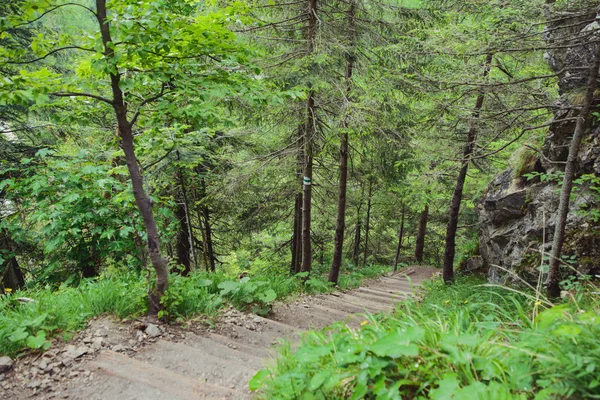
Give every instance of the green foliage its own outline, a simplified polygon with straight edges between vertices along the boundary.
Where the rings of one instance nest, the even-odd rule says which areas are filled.
[[[71,157],[55,157],[52,150],[42,149],[32,158],[21,159],[22,168],[14,178],[4,180],[0,185],[5,192],[5,198],[12,200],[19,205],[20,212],[0,221],[0,228],[7,229],[16,243],[30,241],[39,242],[45,257],[46,266],[35,272],[37,279],[46,282],[59,282],[65,280],[72,274],[90,277],[100,273],[99,268],[111,259],[125,265],[140,266],[135,240],[142,236],[143,232],[136,231],[135,226],[142,226],[142,221],[132,222],[137,220],[135,207],[128,183],[120,173],[110,168],[106,160],[94,157],[88,151],[82,151]],[[14,174],[14,169],[4,168],[0,174]]]
[[[175,319],[182,319],[197,314],[204,314],[208,316],[214,316],[223,303],[223,300],[216,289],[215,283],[226,278],[221,274],[216,274],[198,273],[185,278],[177,274],[170,275],[170,286],[161,301],[165,309],[160,312],[159,317],[164,317],[168,316]]]
[[[122,318],[136,317],[146,312],[146,283],[144,277],[136,273],[117,270],[101,275],[97,280],[82,280],[77,287],[63,284],[57,289],[53,289],[50,285],[22,291],[10,291],[0,298],[0,354],[13,354],[27,348],[48,348],[53,337],[82,328],[88,319],[98,315],[109,314]],[[185,277],[175,273],[171,275],[169,288],[162,300],[164,308],[160,316],[179,322],[197,315],[214,318],[222,306],[229,304],[241,310],[266,316],[274,302],[304,292],[315,293],[314,287],[323,288],[319,292],[332,290],[324,278],[311,278],[314,288],[303,285],[302,275],[289,277],[278,275],[262,275],[233,280],[232,277],[221,272],[213,273],[197,272]],[[371,277],[383,270],[379,268],[365,269],[365,277]],[[28,297],[35,301],[28,303],[21,303],[15,299],[19,297]],[[358,285],[360,272],[354,271],[352,280]]]
[[[233,281],[223,273],[195,273],[188,277],[182,277],[178,275],[171,275],[171,284],[162,301],[164,308],[160,313],[159,317],[173,317],[180,320],[195,314],[201,314],[209,316],[215,316],[218,310],[223,304],[228,303],[243,311],[251,311],[260,315],[265,315],[270,311],[272,303],[278,298],[277,292],[273,289],[270,281],[245,277],[237,281]]]
[[[288,346],[282,347],[276,364],[259,372],[250,382],[251,390],[260,390],[263,398],[303,399],[349,398],[354,399],[390,398],[478,399],[537,398],[595,398],[600,383],[595,372],[600,364],[599,344],[595,338],[600,334],[600,304],[596,301],[581,309],[581,304],[565,304],[544,310],[532,297],[498,288],[485,287],[472,280],[460,280],[450,288],[438,281],[425,288],[427,294],[421,303],[413,302],[399,304],[394,315],[368,315],[359,329],[352,329],[343,324],[336,324],[319,332],[307,332],[303,337],[300,347],[293,353]]]
[[[13,354],[25,348],[46,349],[50,346],[51,338],[62,332],[70,332],[84,327],[88,319],[103,314],[113,314],[120,318],[139,316],[146,312],[146,290],[144,281],[137,274],[129,273],[114,277],[105,276],[95,281],[82,281],[77,287],[62,286],[56,291],[47,286],[25,291],[16,291],[0,297],[0,353]],[[22,304],[16,300],[17,297],[28,297],[34,301]]]

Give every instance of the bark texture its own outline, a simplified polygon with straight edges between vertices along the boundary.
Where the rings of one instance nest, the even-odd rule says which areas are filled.
[[[207,268],[212,272],[216,272],[216,261],[213,244],[213,235],[211,223],[211,215],[210,208],[204,203],[201,207],[201,212],[203,219],[204,236],[203,234],[206,259],[208,261]],[[203,178],[201,181],[201,195],[204,200],[206,197],[206,182]]]
[[[371,208],[372,206],[373,183],[369,182],[368,196],[367,203],[367,207],[365,221],[365,239],[363,253],[363,265],[366,265],[368,253],[368,245],[370,229]]]
[[[397,268],[401,251],[403,238],[404,234],[405,210],[405,205],[403,204],[402,206],[401,223],[398,235],[398,242],[394,259],[393,266],[394,271],[397,271]]]
[[[124,152],[127,166],[130,176],[135,201],[143,220],[147,236],[148,253],[157,278],[154,287],[148,294],[149,306],[149,314],[156,315],[161,309],[160,301],[168,287],[168,260],[162,256],[160,249],[158,228],[152,210],[153,205],[152,201],[144,190],[142,174],[135,155],[132,126],[127,117],[127,104],[119,86],[121,77],[115,65],[116,72],[110,73],[110,80],[112,95],[112,104],[116,117],[119,135],[121,139],[121,146]],[[104,51],[104,56],[109,60],[114,59],[113,42],[110,34],[109,21],[107,17],[106,0],[96,0],[96,14],[99,24]]]
[[[485,92],[479,91],[473,111],[470,126],[467,135],[467,140],[463,152],[462,164],[457,179],[451,202],[448,225],[445,240],[445,247],[442,272],[443,278],[446,283],[452,283],[454,279],[454,270],[453,266],[455,254],[455,242],[463,190],[468,168],[475,145],[477,134],[477,129],[475,121],[479,119],[485,96]],[[483,75],[484,79],[488,76],[490,71],[493,55],[488,53],[485,61]]]
[[[348,28],[351,44],[350,42],[351,51],[347,52],[346,59],[345,79],[346,87],[346,114],[342,123],[342,131],[340,135],[339,182],[338,204],[333,256],[332,264],[328,280],[337,285],[342,262],[345,226],[348,166],[348,149],[349,143],[348,130],[348,116],[347,111],[350,101],[350,96],[355,55],[354,56],[355,36],[356,31],[355,24],[355,1],[351,0],[348,15]]]
[[[417,235],[416,239],[415,252],[415,258],[418,263],[422,263],[424,250],[425,241],[427,225],[429,213],[429,205],[426,205],[420,215],[419,226]]]
[[[176,251],[177,263],[182,266],[181,275],[186,276],[190,273],[191,269],[190,250],[189,232],[185,207],[182,202],[178,202],[176,212],[176,216],[179,222],[179,230],[177,236]]]
[[[308,94],[306,112],[306,118],[304,134],[304,161],[305,163],[303,181],[302,216],[302,255],[301,272],[310,272],[312,268],[311,222],[312,202],[313,157],[314,143],[316,131],[315,98],[315,92],[311,89]],[[308,0],[308,7],[307,56],[313,55],[315,45],[317,22],[317,0]]]

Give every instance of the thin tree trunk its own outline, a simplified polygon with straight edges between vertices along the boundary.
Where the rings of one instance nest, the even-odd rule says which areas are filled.
[[[177,235],[176,250],[177,263],[182,266],[181,275],[185,276],[189,275],[191,269],[190,250],[190,246],[191,244],[189,240],[187,218],[184,204],[181,202],[177,202],[176,216],[179,222],[179,230]]]
[[[358,267],[359,265],[360,246],[361,238],[361,222],[357,221],[355,225],[355,233],[353,251],[353,261],[355,266]],[[360,216],[356,217],[360,219]]]
[[[345,225],[346,200],[347,184],[348,145],[348,132],[342,132],[340,140],[340,173],[339,184],[338,207],[334,244],[333,258],[328,280],[333,283],[337,284],[342,261]]]
[[[470,125],[467,136],[467,141],[464,148],[463,154],[462,165],[457,180],[450,207],[449,218],[445,240],[445,247],[442,277],[446,283],[452,283],[454,279],[454,272],[453,267],[455,252],[455,243],[462,197],[464,185],[470,159],[474,149],[477,133],[475,122],[479,117],[482,108],[485,95],[481,90],[477,97]],[[488,76],[490,71],[493,55],[488,53],[485,61],[483,75],[484,78]]]
[[[415,258],[418,263],[420,263],[423,261],[423,257],[425,240],[429,211],[429,205],[426,205],[422,212],[421,212],[418,231],[415,248]]]
[[[350,37],[350,44],[351,50],[347,52],[346,60],[345,81],[346,85],[345,114],[342,124],[342,131],[340,134],[340,160],[339,169],[340,173],[339,180],[338,208],[334,244],[333,258],[329,276],[328,278],[329,282],[338,283],[339,274],[342,262],[345,225],[347,186],[348,166],[348,155],[349,139],[347,130],[348,128],[348,113],[347,108],[349,107],[355,56],[354,52],[355,40],[355,0],[351,0],[350,7],[348,13],[348,29]]]
[[[208,207],[204,207],[204,216],[205,224],[206,238],[207,256],[209,263],[211,272],[216,272],[216,265],[213,245],[212,234],[212,229],[210,221],[210,211]]]
[[[366,266],[368,251],[368,245],[370,226],[371,205],[372,199],[373,188],[373,184],[370,180],[369,187],[367,205],[367,209],[365,223],[365,238],[363,260],[363,266]]]
[[[296,274],[301,271],[302,259],[302,216],[303,198],[302,189],[295,194],[293,237],[292,235],[292,258],[290,268],[291,274]],[[298,127],[297,136],[297,177],[299,184],[299,188],[303,188],[303,179],[304,157],[303,153],[304,149],[304,123]]]
[[[310,272],[312,265],[311,227],[312,187],[312,176],[313,164],[312,151],[308,150],[306,154],[306,165],[304,170],[303,187],[302,228],[302,257],[301,272]],[[312,147],[307,142],[306,147]]]
[[[297,233],[298,231],[299,215],[299,211],[301,208],[299,204],[299,194],[296,194],[295,199],[294,210],[293,231],[291,241],[291,256],[290,271],[290,275],[294,275],[296,273],[296,269],[298,264],[297,255],[298,257],[297,247],[298,249],[298,237]]]
[[[403,202],[402,206],[401,223],[398,236],[398,243],[395,255],[393,266],[393,270],[397,272],[397,267],[399,262],[400,252],[401,252],[402,244],[404,233],[405,209],[405,205]]]
[[[189,251],[191,255],[191,258],[194,262],[194,270],[198,263],[194,245],[194,237],[192,227],[191,216],[188,196],[187,191],[186,183],[182,168],[179,166],[178,174],[180,182],[184,208],[187,231],[189,246]],[[187,267],[188,273],[192,270],[191,261]],[[176,150],[177,160],[180,161],[180,152]],[[188,254],[188,261],[190,258]]]
[[[598,73],[600,66],[600,45],[596,45],[596,54],[588,76],[587,89],[582,109],[577,119],[576,126],[569,150],[560,197],[559,206],[557,212],[556,221],[548,276],[546,284],[547,288],[547,298],[552,299],[560,297],[560,268],[562,248],[564,242],[566,222],[569,210],[570,195],[572,190],[574,173],[574,166],[590,113],[597,85]]]
[[[301,271],[310,273],[312,266],[311,225],[312,191],[313,167],[313,152],[316,129],[315,100],[315,92],[311,89],[308,95],[306,113],[306,120],[304,134],[305,164],[303,182],[302,233],[302,258]],[[317,0],[308,0],[308,10],[307,55],[311,55],[314,51],[316,35],[317,13]]]
[[[210,272],[210,264],[208,259],[208,255],[206,243],[206,232],[204,226],[204,220],[202,216],[202,212],[200,208],[197,213],[199,213],[198,218],[200,224],[200,228],[202,239],[202,244],[203,260],[206,272]]]
[[[143,178],[135,154],[132,127],[127,118],[127,104],[124,99],[123,94],[119,86],[120,82],[120,76],[119,71],[110,73],[110,79],[113,98],[113,105],[118,126],[119,135],[122,141],[121,146],[124,152],[131,180],[134,197],[144,223],[147,236],[147,243],[149,255],[156,274],[156,279],[154,287],[148,294],[149,306],[149,315],[157,315],[162,308],[160,301],[168,287],[168,261],[162,256],[159,245],[159,237],[158,228],[152,210],[153,203],[143,189]],[[106,0],[96,0],[96,15],[99,23],[104,52],[104,56],[109,60],[114,59],[113,41],[111,37],[106,7]]]
[[[299,273],[301,269],[302,251],[302,193],[298,192],[295,197],[293,234],[292,239],[292,258],[290,268],[290,273],[293,275]]]
[[[201,192],[201,196],[198,196],[198,193],[196,189],[196,184],[193,187],[193,193],[196,205],[195,209],[199,228],[202,239],[202,257],[206,272],[210,272],[210,263],[208,260],[207,248],[206,243],[206,234],[202,208],[201,203],[205,195],[204,191]],[[195,169],[196,174],[201,177],[203,173],[202,169],[198,165]],[[203,178],[200,178],[201,186],[203,182]]]
[[[296,251],[295,269],[295,273],[301,272],[302,260],[302,194],[301,191],[298,195],[298,224],[296,228],[296,235],[295,233],[296,241],[296,246],[295,253]]]
[[[205,234],[204,238],[206,249],[206,254],[209,264],[211,272],[216,272],[215,258],[213,246],[212,231],[210,220],[210,208],[206,205],[202,205],[201,209],[204,219],[204,226]],[[207,198],[206,197],[206,184],[203,178],[201,182],[201,187],[203,199]]]

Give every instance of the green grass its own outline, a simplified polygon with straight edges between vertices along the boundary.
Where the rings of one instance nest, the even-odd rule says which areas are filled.
[[[260,389],[260,395],[266,399],[408,399],[417,398],[448,399],[549,399],[565,398],[576,399],[600,398],[600,306],[596,298],[588,294],[577,294],[567,303],[546,309],[541,303],[527,293],[515,293],[503,288],[490,287],[472,279],[459,279],[454,286],[448,287],[437,281],[426,287],[423,301],[400,303],[393,315],[369,315],[360,329],[352,329],[340,323],[319,331],[306,332],[297,351],[291,351],[289,345],[282,346],[278,359],[270,367],[260,371],[251,382],[251,389]]]
[[[47,349],[51,344],[51,339],[61,335],[68,339],[71,333],[84,327],[89,319],[102,314],[110,314],[122,318],[131,318],[145,314],[147,310],[146,295],[147,284],[144,277],[135,273],[113,273],[94,280],[84,281],[75,287],[64,285],[57,289],[48,286],[35,288],[0,296],[0,354],[16,355],[27,349]],[[163,300],[165,309],[162,316],[178,322],[199,315],[213,318],[224,304],[230,304],[241,310],[264,314],[268,313],[272,302],[303,293],[320,293],[335,290],[322,272],[317,269],[304,286],[302,277],[291,277],[284,272],[258,275],[240,279],[236,276],[229,276],[221,272],[214,273],[198,272],[184,278],[175,274],[171,275],[170,286]],[[341,275],[340,285],[343,289],[359,286],[363,279],[382,274],[386,269],[381,266],[350,270]],[[24,304],[15,300],[19,297],[32,298],[34,302]]]
[[[12,355],[25,348],[46,348],[50,337],[56,334],[75,331],[82,328],[91,317],[107,313],[113,314],[120,318],[136,316],[146,312],[146,283],[135,274],[127,274],[116,278],[103,278],[96,281],[84,282],[76,287],[61,286],[58,290],[53,290],[48,287],[27,290],[0,296],[0,353]],[[34,298],[34,302],[23,304],[15,300],[19,297]]]

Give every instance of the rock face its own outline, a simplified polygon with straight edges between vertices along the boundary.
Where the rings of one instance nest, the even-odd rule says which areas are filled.
[[[542,250],[547,254],[550,250],[554,231],[560,186],[555,182],[542,182],[538,179],[527,182],[510,169],[499,175],[491,182],[485,195],[478,205],[480,225],[479,252],[484,265],[488,270],[490,281],[498,282],[523,278],[530,282],[537,282]],[[568,147],[575,128],[576,107],[585,90],[587,70],[593,57],[591,45],[587,44],[600,26],[596,8],[584,12],[570,12],[562,11],[549,18],[553,22],[547,27],[546,40],[549,46],[554,48],[545,55],[552,69],[559,75],[559,88],[560,98],[554,109],[554,117],[541,152],[531,164],[531,171],[550,174],[562,171],[568,154]],[[599,193],[582,186],[571,203],[563,254],[574,261],[574,267],[580,272],[586,274],[596,274],[600,272],[600,225],[592,220],[590,210],[597,209]],[[590,123],[579,152],[576,164],[576,175],[589,174],[600,175],[600,128]],[[576,37],[584,39],[566,39]]]

